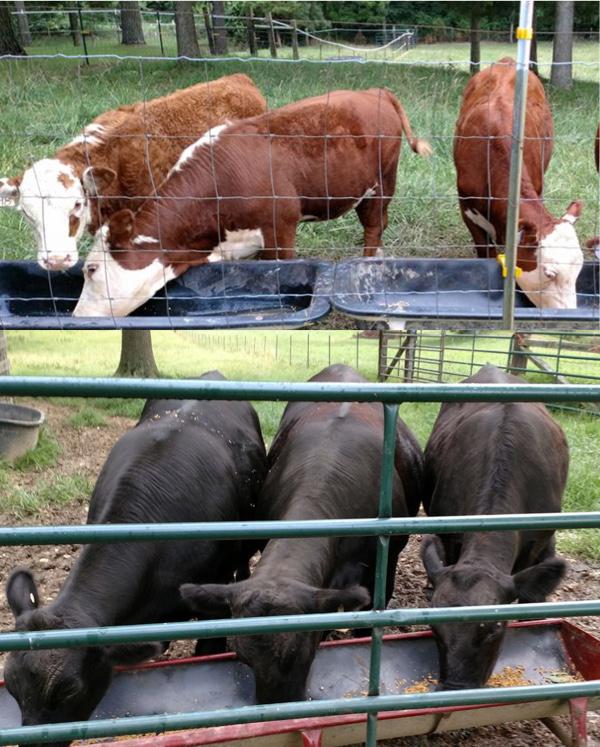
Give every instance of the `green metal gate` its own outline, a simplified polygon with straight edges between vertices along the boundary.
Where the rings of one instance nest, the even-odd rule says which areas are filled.
[[[510,620],[516,616],[522,620],[600,614],[600,600],[496,606],[385,610],[385,583],[389,539],[392,534],[429,533],[546,528],[565,529],[600,527],[600,512],[569,514],[541,514],[415,518],[391,517],[391,492],[396,419],[400,402],[487,401],[600,402],[600,386],[588,385],[397,384],[273,383],[191,380],[147,380],[32,377],[0,377],[0,396],[62,396],[192,398],[230,400],[380,402],[384,409],[384,441],[378,518],[353,520],[231,523],[90,525],[75,527],[0,527],[0,545],[123,542],[197,538],[288,537],[369,535],[378,537],[375,593],[372,611],[284,616],[47,631],[31,631],[0,634],[0,651],[27,650],[280,632],[295,630],[330,630],[336,628],[373,628],[368,697],[254,706],[206,712],[137,717],[10,728],[0,732],[0,745],[63,741],[307,717],[368,713],[366,745],[375,746],[378,712],[391,710],[590,697],[600,695],[600,681],[514,687],[500,690],[488,688],[400,695],[378,695],[383,628],[389,626],[464,621]]]

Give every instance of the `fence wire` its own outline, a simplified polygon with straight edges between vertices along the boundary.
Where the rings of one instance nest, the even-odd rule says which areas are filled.
[[[60,50],[35,43],[27,57],[3,57],[0,62],[7,113],[0,136],[0,172],[14,178],[29,170],[21,191],[30,190],[31,200],[11,210],[10,181],[0,183],[0,257],[29,264],[4,266],[0,320],[4,326],[68,327],[93,324],[71,317],[82,288],[92,282],[65,259],[68,234],[75,234],[82,251],[94,241],[84,230],[89,210],[98,208],[94,197],[85,197],[77,185],[85,168],[114,164],[117,150],[129,175],[101,202],[104,220],[116,207],[136,210],[135,227],[143,227],[126,253],[96,237],[95,282],[104,274],[107,300],[96,326],[304,326],[335,309],[354,318],[477,319],[496,324],[501,317],[504,266],[492,258],[503,249],[503,237],[495,235],[493,213],[506,203],[506,189],[494,183],[503,177],[511,134],[494,132],[494,95],[488,95],[484,156],[487,186],[481,200],[459,207],[453,149],[482,137],[468,132],[455,141],[455,127],[470,64],[467,47],[417,42],[397,59],[366,57],[374,45],[340,46],[336,59],[287,59],[244,56],[232,37],[229,58],[202,57],[177,64],[163,43],[165,57],[156,56],[151,44],[129,56],[118,43],[82,54],[48,25],[46,35]],[[559,321],[591,327],[600,326],[599,260],[585,244],[600,234],[599,189],[593,154],[597,124],[599,67],[596,40],[577,40],[573,60],[575,86],[566,94],[545,84],[554,122],[554,135],[525,134],[525,147],[538,146],[542,162],[554,151],[539,197],[533,192],[523,192],[521,212],[542,211],[545,221],[562,218],[574,199],[584,203],[574,236],[567,221],[562,223],[549,256],[532,271],[531,250],[519,258],[521,269],[539,293],[517,278],[517,318],[553,324]],[[176,125],[159,121],[165,106],[154,99],[237,71],[248,74],[265,97],[271,115],[260,134],[247,128],[219,131],[194,153],[193,146],[205,133],[211,118]],[[431,144],[433,156],[420,159],[404,142],[397,172],[389,164],[403,136],[389,130],[384,110],[384,87],[394,92],[404,108],[415,136]],[[380,88],[369,108],[368,126],[339,125],[334,91]],[[307,110],[300,108],[291,128],[278,119],[277,109],[312,95],[326,96],[323,120],[311,129]],[[93,117],[133,102],[141,102],[135,127],[110,125],[108,136]],[[67,142],[76,153],[74,173],[51,175],[41,167]],[[557,277],[577,276],[580,246],[584,262],[578,281],[578,298],[556,303],[553,294]],[[503,32],[483,47],[483,67],[517,50]],[[248,258],[285,258],[294,247],[302,263],[295,271],[279,262],[274,272]],[[412,31],[386,28],[378,54]],[[206,236],[190,218],[208,214],[219,223]],[[304,49],[313,50],[314,34],[278,21],[279,32],[313,35]],[[298,187],[290,187],[282,175],[304,171],[310,172]],[[541,74],[550,54],[550,42],[538,41]],[[187,225],[183,244],[166,225],[170,221]],[[238,259],[195,266],[216,245],[215,257]],[[175,281],[171,263],[188,264],[193,266]],[[255,229],[258,222],[262,235],[229,235],[232,230]],[[367,183],[354,178],[363,168],[374,175]],[[368,157],[349,157],[368,141]],[[145,272],[125,276],[120,268],[141,267]],[[188,147],[187,166],[174,164]],[[362,261],[365,244],[376,259]],[[520,236],[525,244],[532,239],[525,225]],[[322,202],[316,222],[309,209]],[[76,182],[68,194],[60,180]],[[353,60],[341,52],[363,50]],[[47,265],[36,269],[37,252]],[[90,28],[96,15],[82,15]],[[144,262],[157,258],[152,273]],[[56,247],[51,236],[67,237]],[[102,184],[91,184],[103,196]],[[299,215],[291,209],[300,200]],[[481,259],[475,261],[474,241]]]

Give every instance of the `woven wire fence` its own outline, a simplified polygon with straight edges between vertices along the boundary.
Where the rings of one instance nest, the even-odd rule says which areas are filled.
[[[175,64],[176,51],[165,42],[167,30],[174,34],[172,18],[162,13],[143,16],[148,42],[128,49],[117,41],[120,31],[116,13],[96,10],[77,14],[77,31],[88,47],[75,46],[68,14],[36,14],[34,40],[26,56],[0,58],[6,113],[0,134],[0,172],[13,178],[70,142],[77,147],[78,166],[68,178],[78,182],[85,167],[106,165],[106,143],[100,136],[93,118],[124,104],[142,103],[136,132],[111,127],[109,140],[129,165],[134,153],[141,154],[131,184],[100,204],[105,218],[116,205],[139,211],[141,203],[168,204],[175,221],[194,213],[217,215],[218,229],[194,244],[191,234],[185,248],[197,253],[190,270],[172,283],[169,251],[181,252],[166,227],[150,234],[153,246],[141,244],[132,263],[116,247],[96,265],[115,259],[105,274],[104,325],[177,326],[303,326],[334,309],[357,318],[472,318],[498,322],[505,284],[502,267],[493,260],[475,261],[469,219],[460,219],[453,154],[454,130],[469,69],[468,45],[464,40],[468,30],[373,27],[309,30],[289,22],[256,18],[257,52],[252,56],[233,31],[249,19],[223,19],[229,34],[228,57],[207,56],[211,32],[199,17],[196,28],[208,34],[200,57]],[[382,187],[387,164],[381,153],[396,149],[400,135],[385,133],[381,90],[370,108],[368,169],[374,176],[363,184],[346,171],[346,156],[364,136],[349,129],[269,133],[256,139],[248,130],[208,139],[206,159],[192,159],[188,167],[206,185],[200,189],[168,175],[181,153],[204,135],[210,117],[177,130],[148,124],[155,98],[239,71],[250,76],[272,110],[314,95],[327,95],[327,108],[333,91],[389,88],[403,105],[414,134],[431,145],[433,156],[420,159],[404,142],[397,170]],[[574,85],[570,91],[558,91],[544,80],[554,122],[553,155],[543,186],[543,204],[558,220],[575,198],[584,204],[576,229],[584,258],[576,309],[540,309],[520,291],[517,295],[518,314],[535,321],[565,320],[594,327],[600,322],[598,260],[585,243],[600,234],[598,179],[593,156],[598,106],[597,30],[576,35],[573,57]],[[87,323],[70,318],[84,282],[80,265],[70,267],[78,252],[65,261],[67,239],[51,246],[53,210],[65,213],[60,219],[82,234],[77,240],[84,257],[94,238],[82,229],[85,210],[99,206],[96,196],[68,194],[34,167],[31,182],[38,217],[23,203],[16,212],[2,189],[4,209],[0,211],[0,255],[4,260],[31,261],[31,273],[20,267],[4,274],[2,323],[6,326],[79,326]],[[275,274],[251,261],[202,265],[211,246],[222,247],[221,257],[281,257],[294,246],[303,266],[295,270],[280,263]],[[301,215],[276,220],[293,200],[279,176],[305,160],[313,178],[301,183]],[[509,28],[483,34],[482,67],[518,52]],[[128,281],[114,279],[119,260],[130,268],[155,256],[160,264],[137,298]],[[232,239],[226,231],[257,227],[248,217],[251,202],[274,216],[261,222],[262,238]],[[240,149],[238,180],[224,189],[225,151]],[[537,43],[540,74],[550,74],[552,34]],[[487,138],[488,172],[498,142],[512,139],[510,134]],[[159,50],[149,33],[160,22],[165,35]],[[555,256],[550,275],[572,262]],[[273,56],[267,50],[272,27],[278,29]],[[168,150],[170,161],[157,166],[155,153]],[[362,262],[365,245],[381,259]],[[317,143],[321,153],[310,162],[306,152]],[[261,242],[274,243],[276,252],[260,253]],[[502,250],[486,240],[483,254]],[[256,154],[260,138],[266,139],[264,157]],[[143,318],[125,323],[121,317],[129,312]],[[309,208],[321,200],[317,222]],[[542,161],[550,143],[541,137]],[[487,206],[507,198],[492,194]],[[365,220],[373,231],[363,237]],[[295,37],[300,59],[293,59]],[[47,20],[56,17],[56,34]],[[157,289],[157,299],[144,304]]]

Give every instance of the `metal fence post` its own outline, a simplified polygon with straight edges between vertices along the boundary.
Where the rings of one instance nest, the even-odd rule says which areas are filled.
[[[516,33],[518,41],[511,152],[507,217],[506,226],[506,277],[504,281],[503,312],[503,328],[513,330],[516,291],[515,284],[516,256],[518,241],[519,208],[523,154],[523,144],[525,124],[527,92],[534,0],[520,0],[520,9],[519,26]]]
[[[86,37],[86,32],[84,31],[82,13],[80,4],[77,9],[78,12],[79,24],[80,28],[82,41],[84,49],[84,55],[87,66],[90,64],[88,54],[87,44]]]
[[[393,474],[398,406],[386,404],[384,408],[384,430],[378,519],[392,518],[392,498]],[[381,535],[377,539],[377,551],[373,605],[373,610],[384,610],[386,605],[387,572],[389,548],[389,536]],[[369,672],[369,696],[379,695],[382,642],[384,628],[376,628],[372,630],[370,665]],[[376,747],[377,735],[377,712],[368,713],[367,723],[366,747]]]
[[[164,47],[163,40],[161,23],[160,16],[160,11],[156,12],[157,27],[160,45],[161,52],[161,56],[165,57],[164,56]]]

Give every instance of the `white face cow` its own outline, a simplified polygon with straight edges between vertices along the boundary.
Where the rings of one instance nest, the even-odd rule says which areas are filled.
[[[164,266],[157,258],[141,269],[126,269],[112,255],[109,249],[109,226],[104,224],[96,233],[93,247],[86,259],[84,266],[84,285],[78,302],[73,312],[73,316],[101,317],[121,317],[129,314],[149,299],[162,287],[177,276],[171,265]],[[133,243],[158,244],[158,240],[147,236],[138,236]]]
[[[572,203],[554,229],[541,240],[536,251],[537,267],[529,272],[522,272],[516,281],[531,302],[540,308],[577,309],[576,282],[583,265],[583,253],[573,225],[579,216],[581,209],[580,203]]]

